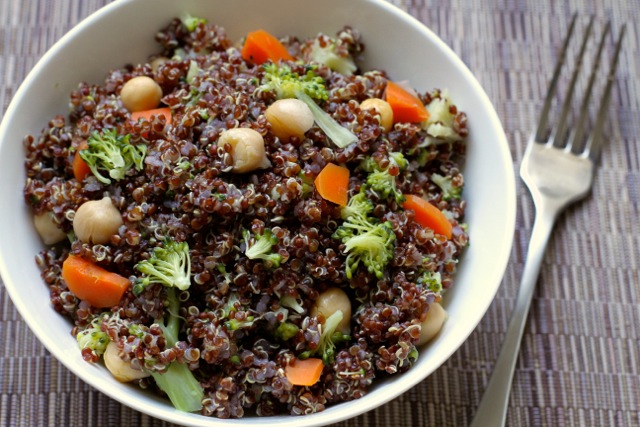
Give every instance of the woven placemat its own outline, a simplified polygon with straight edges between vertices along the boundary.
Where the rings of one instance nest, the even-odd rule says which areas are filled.
[[[391,2],[429,26],[462,58],[483,85],[502,119],[517,168],[572,12],[596,15],[596,27],[611,19],[614,30],[626,21],[629,27],[614,88],[607,131],[609,141],[602,158],[591,198],[566,211],[560,218],[544,261],[517,367],[508,416],[508,426],[640,426],[640,242],[638,206],[640,195],[639,112],[640,88],[638,27],[640,8],[638,0],[598,2],[575,0],[571,2],[537,1],[396,0]],[[430,377],[400,397],[364,415],[337,424],[341,426],[468,426],[484,390],[501,344],[518,287],[533,218],[533,206],[528,194],[518,179],[518,214],[512,254],[500,292],[477,329],[454,355]],[[168,426],[164,422],[132,410],[89,387],[54,360],[25,325],[0,284],[0,426]],[[0,113],[4,112],[21,81],[49,46],[82,19],[108,2],[103,0],[0,0]]]

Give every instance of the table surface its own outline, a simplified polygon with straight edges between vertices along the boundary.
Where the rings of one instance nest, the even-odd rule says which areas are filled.
[[[640,191],[640,108],[639,39],[640,1],[610,0],[606,2],[536,0],[393,0],[396,4],[435,31],[464,61],[482,84],[495,106],[505,128],[516,171],[545,93],[546,85],[572,13],[594,14],[596,31],[609,19],[616,34],[625,21],[628,26],[606,129],[607,140],[591,196],[561,214],[546,253],[517,364],[508,414],[508,426],[640,426],[640,236],[638,218]],[[431,376],[400,397],[364,415],[343,422],[337,426],[464,426],[470,424],[499,351],[518,289],[534,215],[532,202],[520,179],[517,184],[518,213],[512,253],[501,288],[481,324],[457,352]],[[109,398],[80,381],[48,353],[29,330],[0,285],[0,426],[165,426],[169,424],[137,412]],[[47,48],[82,19],[110,1],[106,0],[0,0],[0,117],[25,76]]]

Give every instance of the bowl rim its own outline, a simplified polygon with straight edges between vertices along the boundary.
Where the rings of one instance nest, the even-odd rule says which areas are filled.
[[[133,398],[116,393],[117,390],[102,386],[95,378],[86,376],[83,370],[64,357],[64,351],[49,338],[29,316],[30,308],[23,304],[17,293],[3,256],[0,253],[0,272],[9,295],[14,305],[31,330],[50,353],[61,363],[75,375],[100,392],[133,409],[157,418],[190,426],[205,425],[217,426],[228,425],[246,426],[265,425],[275,422],[284,426],[304,425],[309,426],[317,426],[329,424],[352,418],[388,402],[412,388],[440,367],[469,337],[486,313],[498,290],[508,263],[513,241],[512,235],[515,229],[516,203],[515,177],[507,139],[495,109],[481,85],[463,61],[431,29],[407,12],[385,0],[359,0],[363,3],[371,4],[395,15],[414,30],[420,33],[429,40],[453,62],[469,83],[473,85],[483,104],[491,107],[489,112],[491,127],[495,129],[500,140],[499,144],[502,148],[499,162],[507,174],[509,180],[505,183],[509,198],[509,211],[506,216],[505,230],[509,231],[498,244],[501,249],[498,256],[500,261],[497,270],[501,272],[499,281],[481,311],[483,315],[468,329],[468,333],[459,340],[459,346],[446,350],[434,363],[435,367],[424,375],[410,375],[391,393],[379,393],[374,396],[369,395],[367,405],[348,404],[359,400],[337,404],[345,410],[333,411],[327,410],[302,417],[295,417],[287,415],[266,418],[261,423],[259,418],[245,418],[230,420],[205,417],[199,414],[186,413],[170,409],[159,411],[157,406],[145,401],[149,399],[157,400],[148,394]],[[85,30],[107,15],[138,0],[116,0],[91,13],[57,40],[43,55],[25,77],[8,106],[0,124],[0,141],[4,141],[4,136],[16,108],[15,100],[21,98],[33,80],[47,64],[68,41],[82,35]]]

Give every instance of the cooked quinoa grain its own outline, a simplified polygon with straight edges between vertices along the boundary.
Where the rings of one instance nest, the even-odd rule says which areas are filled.
[[[188,23],[177,18],[155,35],[160,47],[147,63],[111,70],[102,84],[81,83],[70,95],[70,114],[54,116],[39,135],[24,138],[27,177],[23,194],[34,215],[47,217],[67,238],[46,248],[35,257],[55,310],[70,319],[85,361],[99,364],[107,343],[116,343],[119,358],[144,375],[134,381],[142,388],[162,394],[168,393],[158,378],[182,364],[202,392],[195,409],[207,416],[236,419],[245,415],[311,414],[333,404],[363,397],[377,379],[409,370],[419,356],[418,339],[429,308],[452,285],[456,267],[468,239],[464,218],[466,204],[462,196],[467,118],[440,89],[416,94],[431,116],[423,123],[387,123],[374,108],[359,108],[364,100],[384,99],[388,77],[384,71],[354,69],[357,58],[366,53],[359,32],[347,26],[334,36],[322,35],[305,40],[290,36],[280,40],[295,60],[276,63],[298,77],[312,73],[322,84],[315,102],[335,123],[357,137],[342,149],[316,122],[307,130],[278,138],[264,112],[281,96],[265,86],[270,64],[257,64],[242,57],[242,44],[228,38],[223,28],[196,18]],[[131,281],[118,305],[105,311],[77,298],[60,275],[70,254]],[[99,244],[74,234],[74,217],[83,204],[104,199],[123,217]],[[144,77],[162,91],[159,108],[170,109],[170,117],[159,113],[134,119],[120,96],[127,82]],[[235,145],[220,137],[236,127],[249,129],[264,143],[264,158],[257,167],[234,174]],[[321,197],[313,183],[329,162],[349,169],[348,204],[345,209]],[[423,197],[440,210],[452,227],[451,238],[417,221],[414,211],[403,208],[404,193]],[[321,378],[311,386],[295,385],[287,375],[287,368],[307,357],[323,359]],[[339,311],[313,309],[319,296],[332,287],[343,291],[352,305],[345,329]],[[106,143],[121,156],[122,163],[86,163],[92,170],[83,178],[78,177],[78,158]],[[153,272],[160,257],[182,257],[181,271],[187,279],[179,287],[156,278]],[[317,49],[329,49],[341,66],[319,60]],[[355,241],[377,241],[379,254]],[[374,230],[365,236],[362,227]]]

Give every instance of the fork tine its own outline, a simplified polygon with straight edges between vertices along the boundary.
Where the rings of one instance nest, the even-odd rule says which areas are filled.
[[[542,141],[547,127],[550,108],[555,93],[561,70],[565,61],[567,52],[577,19],[577,13],[575,13],[572,18],[558,61],[554,70],[547,94],[543,106],[535,133],[534,141]]]
[[[581,150],[587,121],[589,116],[589,112],[590,100],[597,73],[601,64],[601,58],[606,39],[611,27],[611,21],[607,22],[607,23],[600,39],[596,56],[592,71],[590,75],[587,87],[580,109],[580,114],[575,126],[573,136],[569,141],[566,150],[572,150],[575,154],[579,154],[579,150]]]
[[[602,145],[602,133],[607,116],[611,93],[613,85],[620,52],[622,43],[626,29],[626,24],[623,24],[616,44],[615,50],[603,95],[601,103],[597,114],[595,123],[590,137],[587,142],[583,155],[589,157],[593,162],[598,158]]]
[[[583,39],[580,48],[579,54],[577,60],[563,104],[559,118],[557,122],[557,126],[553,132],[550,139],[552,144],[557,147],[563,147],[565,144],[565,135],[567,127],[567,118],[572,106],[573,95],[579,74],[580,74],[587,45],[592,31],[594,20],[594,16],[591,16]]]

